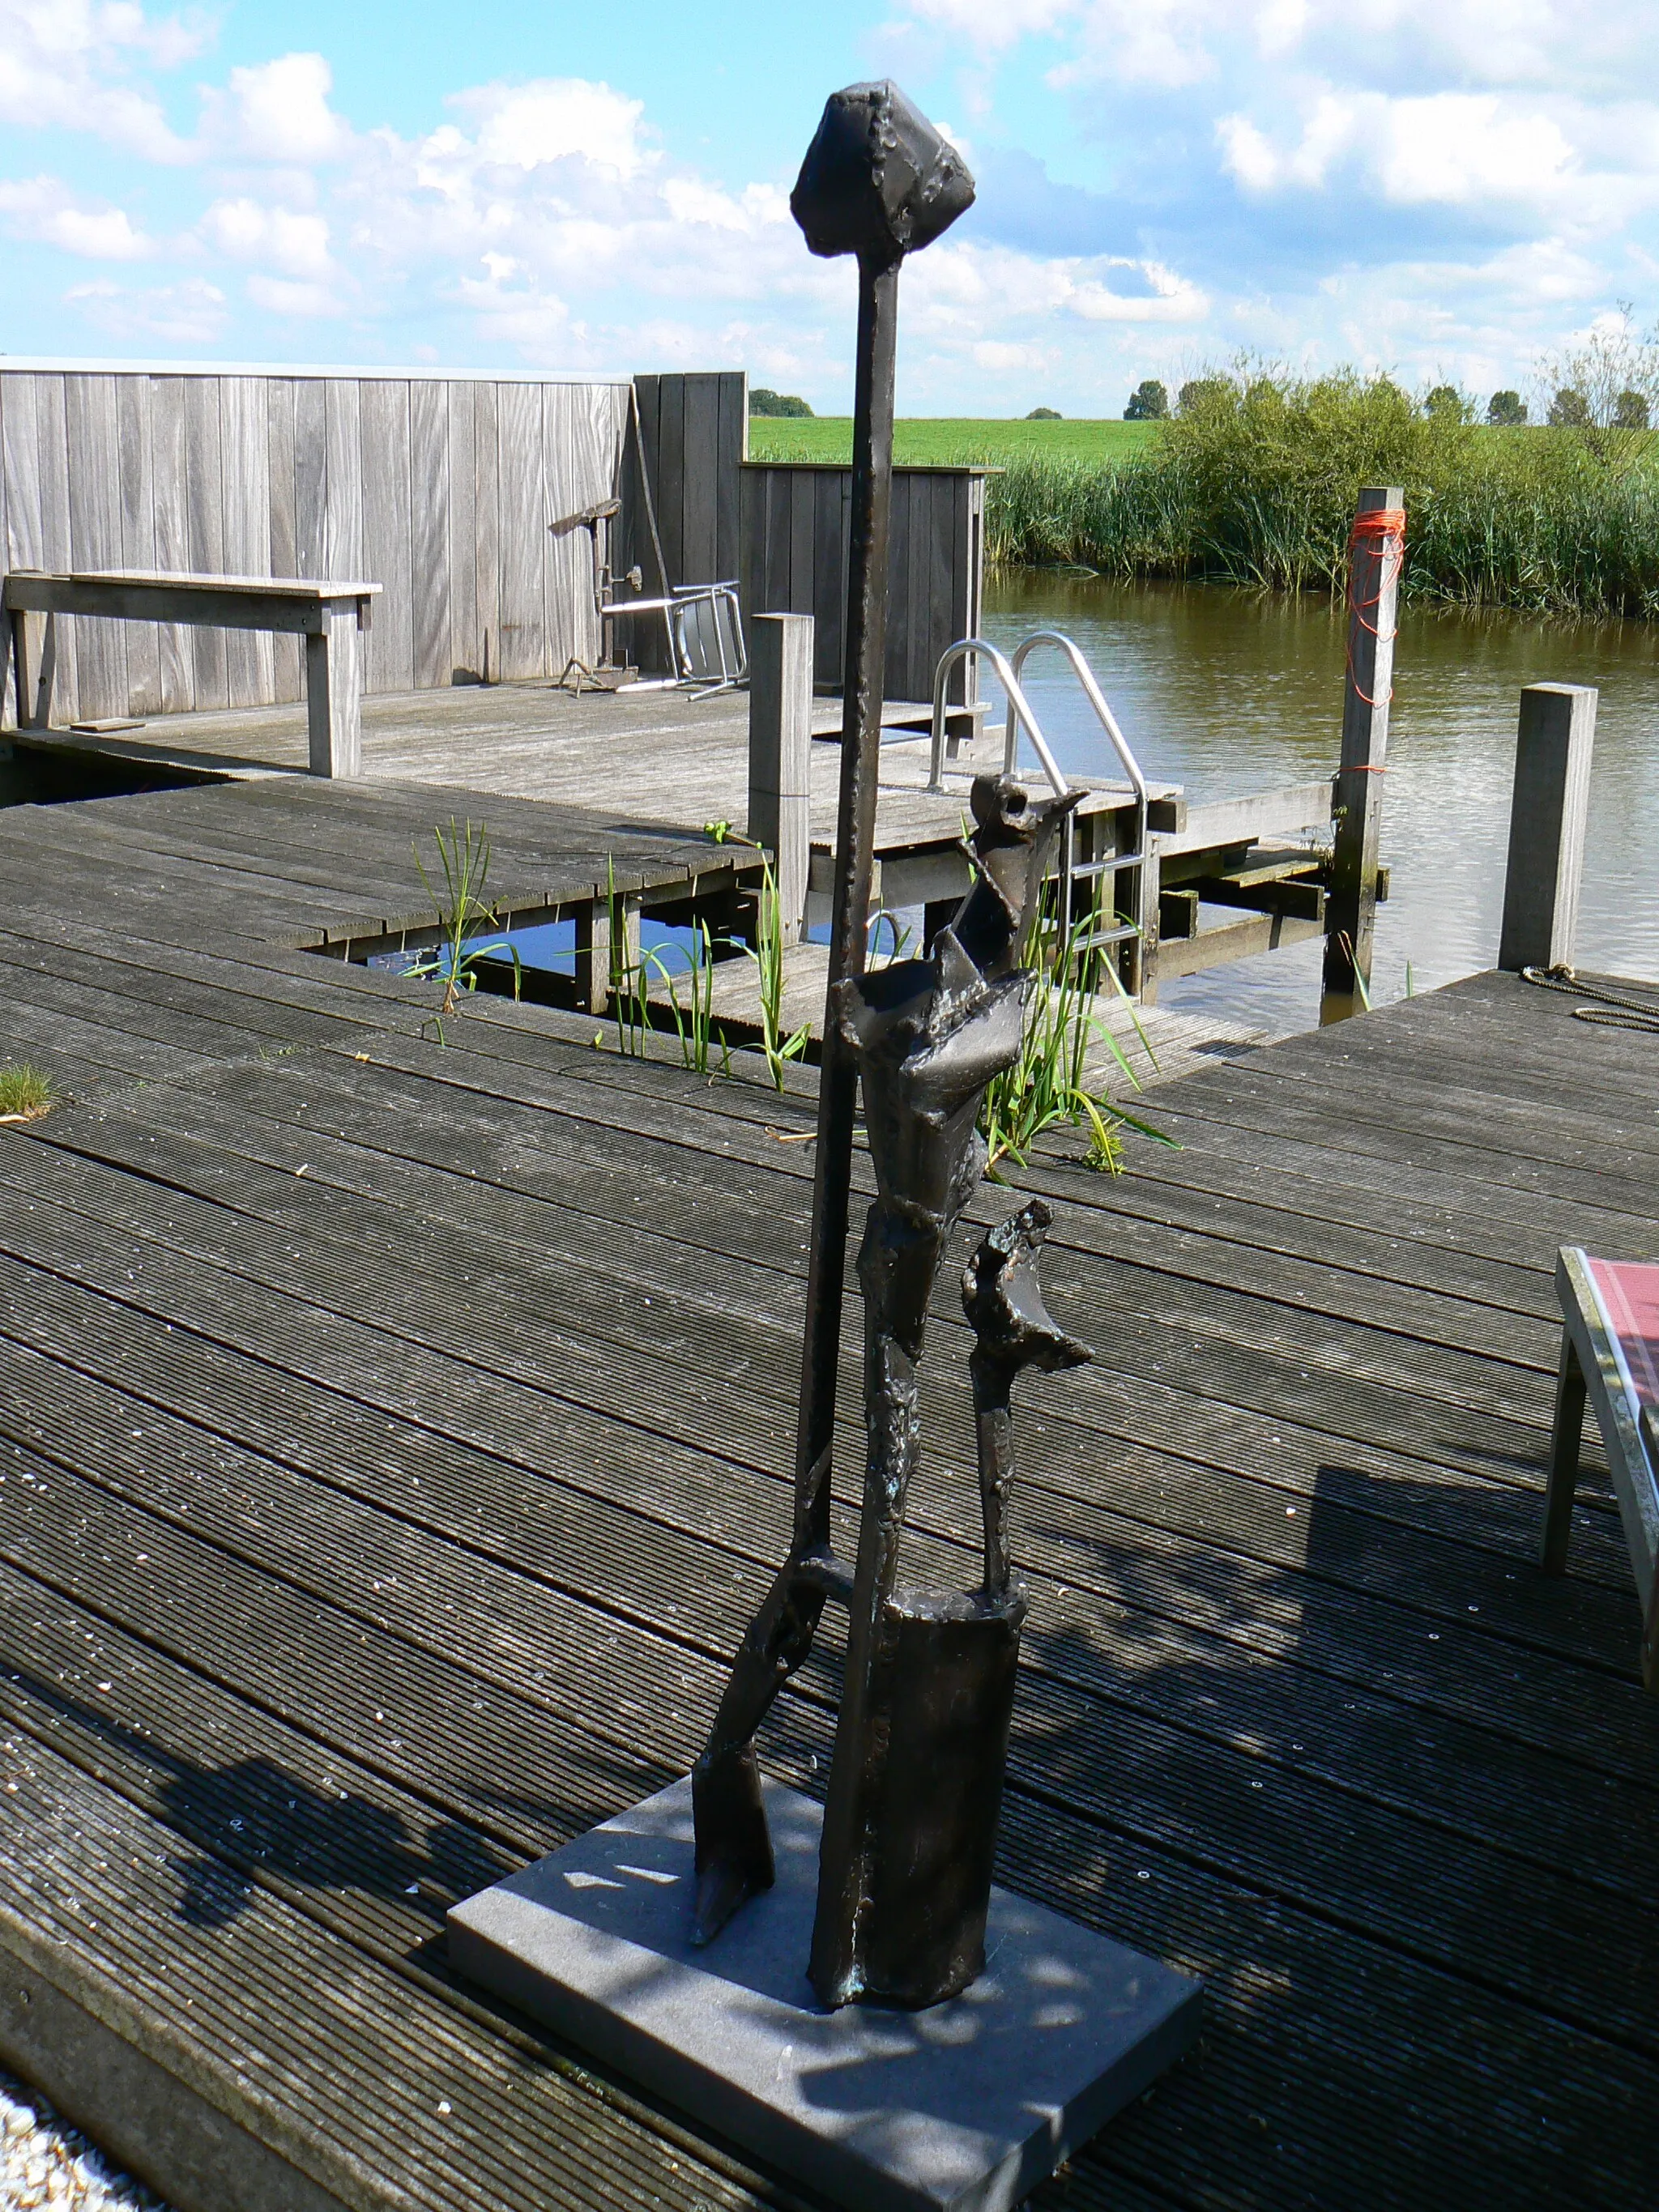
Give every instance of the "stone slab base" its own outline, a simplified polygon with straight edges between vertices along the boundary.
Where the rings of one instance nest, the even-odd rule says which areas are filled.
[[[917,2014],[852,2006],[830,2014],[817,2011],[805,1973],[816,1899],[821,1808],[795,1792],[769,1784],[765,1795],[779,1870],[775,1888],[747,1905],[706,1950],[691,1947],[692,1820],[689,1779],[637,1805],[561,1850],[453,1908],[448,1917],[450,1954],[459,1970],[781,2172],[860,2212],[1006,2212],[1182,2054],[1200,2024],[1200,1984],[1025,1899],[993,1890],[985,1975],[959,1998]]]

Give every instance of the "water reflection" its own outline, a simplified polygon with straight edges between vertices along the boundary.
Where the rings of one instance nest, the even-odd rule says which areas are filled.
[[[1587,857],[1576,956],[1581,965],[1659,976],[1659,636],[1640,623],[1571,623],[1494,614],[1412,610],[1403,617],[1398,642],[1382,849],[1394,873],[1391,902],[1379,912],[1373,994],[1380,1004],[1413,985],[1423,989],[1492,964],[1498,939],[1518,691],[1541,679],[1596,684],[1601,689]],[[1006,646],[1040,624],[1060,626],[1079,639],[1146,770],[1183,782],[1194,799],[1231,797],[1328,772],[1338,758],[1344,642],[1342,616],[1318,596],[1285,599],[1197,586],[1118,585],[1023,571],[994,577],[987,590],[986,635]],[[1308,1026],[1317,1016],[1319,946],[1314,943],[1167,986],[1163,1003],[1290,1029]],[[1033,658],[1028,688],[1042,727],[1067,767],[1079,773],[1111,773],[1109,749],[1058,658]]]

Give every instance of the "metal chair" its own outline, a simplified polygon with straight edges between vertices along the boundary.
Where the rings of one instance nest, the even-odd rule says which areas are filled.
[[[562,689],[587,690],[686,688],[698,699],[735,689],[748,679],[747,657],[736,582],[727,581],[672,586],[665,596],[617,598],[618,582],[637,593],[644,580],[638,565],[617,578],[611,562],[611,531],[622,501],[611,496],[548,526],[555,532],[580,526],[590,536],[592,605],[600,623],[601,654],[594,666],[573,653],[558,679]],[[640,678],[631,665],[616,661],[616,625],[619,619],[653,617],[662,620],[669,663],[675,672],[668,677]]]
[[[1659,1265],[1601,1260],[1577,1248],[1560,1248],[1556,1279],[1564,1324],[1544,1521],[1541,1563],[1547,1573],[1565,1573],[1586,1404],[1594,1411],[1605,1448],[1642,1611],[1641,1671],[1647,1689],[1659,1694]]]

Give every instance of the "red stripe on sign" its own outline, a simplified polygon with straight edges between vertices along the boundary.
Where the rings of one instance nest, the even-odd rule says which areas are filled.
[[[1591,1257],[1587,1264],[1610,1329],[1617,1338],[1638,1395],[1644,1405],[1659,1407],[1659,1264],[1611,1261]]]

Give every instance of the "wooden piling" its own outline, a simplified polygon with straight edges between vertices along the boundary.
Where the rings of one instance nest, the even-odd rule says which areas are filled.
[[[641,900],[637,895],[617,892],[607,898],[582,902],[576,909],[575,955],[575,994],[579,1008],[601,1018],[611,1009],[612,1000],[641,963]]]
[[[1541,683],[1523,688],[1521,697],[1498,966],[1508,970],[1571,963],[1585,836],[1592,750],[1598,694],[1595,687]]]
[[[805,925],[810,862],[811,757],[815,622],[812,615],[769,612],[756,617],[749,631],[750,655],[748,836],[773,853],[784,945],[799,943]]]
[[[1404,530],[1403,490],[1392,487],[1366,487],[1358,495],[1351,550],[1347,651],[1340,763],[1334,792],[1335,839],[1328,902],[1321,1024],[1346,1018],[1364,1005],[1370,977],[1377,868],[1399,582]]]

